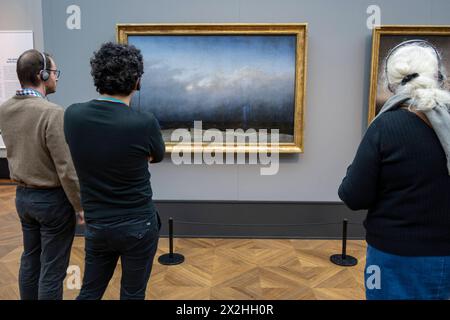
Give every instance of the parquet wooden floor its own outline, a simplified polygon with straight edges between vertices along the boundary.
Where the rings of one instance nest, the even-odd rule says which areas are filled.
[[[232,300],[251,299],[364,299],[364,290],[363,275],[365,259],[365,241],[348,241],[348,253],[359,259],[358,266],[346,268],[333,265],[329,260],[330,255],[340,252],[341,241],[329,240],[299,240],[225,239],[181,238],[174,241],[175,251],[184,255],[186,260],[183,264],[175,266],[163,266],[157,262],[157,257],[168,252],[168,239],[161,238],[147,290],[147,299],[194,299],[228,299]],[[18,299],[19,295],[17,282],[20,257],[23,249],[20,223],[15,210],[14,200],[15,196],[15,186],[0,186],[0,299]],[[77,236],[73,246],[70,265],[79,267],[82,275],[84,260],[84,239]],[[118,299],[120,287],[120,262],[103,299]],[[74,284],[74,273],[66,277],[64,295],[64,299],[74,299],[80,290],[70,288],[70,284]]]

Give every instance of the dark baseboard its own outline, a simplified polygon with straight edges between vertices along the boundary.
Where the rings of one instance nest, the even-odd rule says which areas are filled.
[[[161,231],[161,237],[168,237],[168,220],[171,216],[174,221],[174,237],[234,238],[262,238],[335,239],[340,239],[342,235],[342,219],[348,219],[348,239],[364,239],[365,233],[362,223],[366,215],[364,211],[354,212],[348,209],[344,204],[337,202],[267,202],[245,201],[155,201],[163,224]],[[78,228],[77,234],[82,235],[84,229]]]
[[[0,179],[8,179],[10,178],[10,174],[8,164],[8,162],[6,158],[0,158]]]

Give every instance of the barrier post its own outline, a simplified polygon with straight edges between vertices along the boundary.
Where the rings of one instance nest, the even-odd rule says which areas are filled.
[[[358,261],[355,257],[348,255],[347,254],[347,236],[348,220],[344,218],[343,222],[342,239],[342,250],[341,254],[335,254],[330,257],[330,261],[335,264],[341,266],[353,266],[357,265]]]
[[[158,259],[158,262],[163,265],[177,265],[183,263],[185,259],[183,255],[178,253],[174,253],[173,242],[173,219],[171,216],[168,221],[169,225],[169,252],[170,253],[161,255]]]

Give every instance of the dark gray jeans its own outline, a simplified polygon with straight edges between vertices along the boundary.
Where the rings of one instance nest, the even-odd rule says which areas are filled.
[[[62,188],[48,189],[34,189],[17,187],[16,194],[16,207],[22,226],[24,250],[21,259],[19,275],[19,285],[21,300],[52,300],[63,299],[63,283],[69,262],[71,249],[75,231],[76,221],[75,213]]]
[[[82,287],[77,300],[97,300],[101,299],[115,270],[119,257],[121,261],[122,272],[120,294],[120,300],[144,300],[146,289],[150,276],[154,259],[157,249],[161,224],[157,211],[146,216],[126,217],[119,219],[113,223],[92,222],[86,221],[85,240],[85,269]]]

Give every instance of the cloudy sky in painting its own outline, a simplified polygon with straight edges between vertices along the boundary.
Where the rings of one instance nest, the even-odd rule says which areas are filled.
[[[230,122],[246,120],[251,121],[265,121],[269,118],[276,122],[293,122],[295,77],[295,36],[129,36],[129,43],[141,48],[144,58],[144,76],[142,81],[141,108],[152,111],[160,121],[169,121],[196,120]]]

